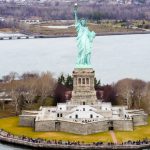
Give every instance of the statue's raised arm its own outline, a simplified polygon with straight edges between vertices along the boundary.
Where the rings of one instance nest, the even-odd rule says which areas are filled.
[[[78,8],[77,3],[75,3],[74,6],[74,10],[75,20],[75,24],[79,23],[78,22],[77,11],[77,6]]]

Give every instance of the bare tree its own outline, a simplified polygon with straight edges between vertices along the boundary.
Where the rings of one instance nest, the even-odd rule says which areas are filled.
[[[113,5],[109,4],[104,0],[102,4],[99,0],[92,3],[80,3],[79,14],[82,18],[83,17],[89,18],[94,20],[107,19],[125,20],[140,19],[150,19],[150,8],[149,10],[150,3],[144,3],[141,5]],[[17,19],[21,19],[32,18],[33,16],[40,17],[44,20],[56,19],[73,19],[72,11],[73,13],[72,7],[73,3],[65,3],[62,1],[56,2],[49,1],[51,2],[46,2],[41,5],[42,4],[35,3],[31,3],[31,5],[26,5],[18,7],[18,5],[14,3],[12,4],[8,3],[0,5],[0,16],[4,16],[8,15],[13,17]],[[11,22],[6,23],[6,25],[14,26],[14,22],[10,21]],[[2,25],[3,27],[3,22]]]
[[[2,77],[3,81],[5,82],[9,82],[14,80],[18,77],[18,73],[14,72],[10,72],[9,74]]]
[[[148,113],[150,114],[150,82],[148,82],[143,90],[143,97],[141,101],[142,105],[141,103],[143,109]]]
[[[24,92],[21,94],[23,95],[25,99],[28,104],[33,104],[33,102],[35,98],[37,95],[37,85],[38,77],[34,77],[34,78],[27,79],[22,81],[24,85]]]
[[[17,114],[19,113],[19,106],[20,100],[19,102],[20,99],[19,98],[21,95],[22,91],[22,87],[19,81],[11,81],[10,83],[6,85],[7,92],[8,91],[10,91],[11,97],[12,97],[15,108],[16,115]]]
[[[43,100],[48,96],[53,96],[54,89],[56,85],[56,80],[55,80],[50,72],[46,72],[48,73],[42,73],[40,77],[37,82],[37,93],[40,97],[41,95],[42,104],[43,102]]]
[[[116,85],[115,86],[117,94],[118,98],[119,97],[118,101],[120,102],[118,103],[125,105],[123,104],[127,104],[127,105],[130,109],[131,105],[133,88],[132,87],[132,79],[127,78],[119,81],[118,81]]]
[[[137,79],[135,79],[132,83],[133,90],[134,102],[134,107],[137,108],[141,108],[141,100],[142,100],[144,96],[144,92],[146,84],[144,81]]]

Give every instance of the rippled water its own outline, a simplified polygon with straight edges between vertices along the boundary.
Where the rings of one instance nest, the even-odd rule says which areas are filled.
[[[71,74],[73,69],[75,66],[75,62],[77,51],[75,38],[51,38],[47,39],[40,39],[6,40],[0,41],[0,77],[7,74],[11,71],[15,71],[21,73],[28,71],[52,71],[57,77],[62,71],[66,74]],[[142,34],[140,35],[123,35],[103,36],[99,36],[94,40],[92,56],[92,60],[91,60],[94,70],[95,68],[97,78],[101,79],[102,83],[110,83],[115,82],[120,79],[128,77],[135,78],[139,78],[150,82],[150,34]]]
[[[29,149],[21,147],[11,145],[7,144],[4,144],[0,143],[0,150],[32,150],[30,149]]]

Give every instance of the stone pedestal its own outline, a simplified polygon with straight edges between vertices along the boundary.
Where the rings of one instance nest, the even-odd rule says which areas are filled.
[[[94,86],[95,71],[91,68],[75,68],[73,72],[73,87],[71,103],[73,104],[84,105],[94,105],[97,101],[96,92]]]

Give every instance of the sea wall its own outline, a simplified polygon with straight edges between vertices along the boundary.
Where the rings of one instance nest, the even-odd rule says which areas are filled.
[[[32,115],[20,115],[19,118],[19,125],[22,126],[30,127],[34,127],[35,121],[36,116]]]
[[[62,121],[61,124],[60,130],[66,132],[85,135],[101,132],[103,132],[108,130],[108,126],[107,121],[103,121],[88,123],[84,124],[80,123],[70,122]]]
[[[144,114],[143,115],[139,114],[141,115],[135,115],[133,116],[133,120],[134,126],[136,126],[147,125],[148,123],[148,115]]]
[[[53,120],[45,120],[47,121],[42,120],[40,121],[35,121],[35,131],[56,131],[55,126],[55,121]]]
[[[125,131],[133,131],[134,127],[133,129],[133,121],[131,120],[114,120],[113,122],[113,126],[114,130]]]
[[[103,121],[88,123],[83,124],[83,123],[76,122],[60,121],[49,120],[47,121],[36,121],[35,124],[35,131],[61,131],[71,133],[84,135],[96,133],[101,132],[107,131],[108,129],[108,125],[107,121]]]

